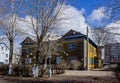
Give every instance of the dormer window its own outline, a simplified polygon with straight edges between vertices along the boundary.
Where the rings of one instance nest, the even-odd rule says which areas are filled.
[[[73,35],[77,34],[75,33],[77,32],[73,32]]]
[[[76,50],[76,46],[77,47],[76,43],[71,43],[69,44],[68,45],[68,50]]]

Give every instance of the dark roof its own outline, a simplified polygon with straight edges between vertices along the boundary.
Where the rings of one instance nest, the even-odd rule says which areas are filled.
[[[72,30],[69,30],[65,35],[64,34],[62,38],[66,37],[67,36],[71,36],[80,35],[84,35],[81,33],[76,31],[71,29]]]
[[[0,43],[1,44],[5,45],[9,50],[9,47],[4,43]]]
[[[78,39],[83,39],[87,40],[87,36],[81,33],[71,29],[71,30],[66,33],[61,39],[63,40],[67,40]],[[94,41],[92,41],[89,37],[89,41],[93,46],[97,47],[97,46]]]
[[[25,44],[27,40],[35,44],[36,44],[36,40],[35,42],[32,38],[29,37],[26,37],[20,44],[20,45],[24,45]]]

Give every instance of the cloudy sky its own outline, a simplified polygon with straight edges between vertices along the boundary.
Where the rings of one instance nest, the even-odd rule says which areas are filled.
[[[84,34],[86,34],[86,26],[88,26],[90,24],[94,24],[99,26],[103,21],[103,20],[108,19],[110,18],[105,14],[106,7],[104,5],[104,0],[75,0],[73,3],[69,2],[70,3],[64,6],[65,10],[59,15],[62,17],[69,17],[69,20],[65,20],[59,23],[58,22],[59,27],[62,27],[62,29],[60,29],[60,31],[62,34],[70,30],[71,29],[78,31]],[[111,23],[106,25],[107,27],[115,25],[115,26],[119,27],[119,30],[117,30],[117,33],[120,33],[120,29],[119,25],[116,25],[115,23]],[[27,29],[28,26],[23,22],[19,22],[20,27],[25,28],[23,29]],[[19,37],[16,41],[18,42],[14,45],[18,46],[22,41],[22,39],[21,41]],[[25,17],[21,17],[19,18],[24,19],[28,21],[29,21],[29,16],[27,15]],[[33,34],[32,31],[28,31],[31,33],[29,34]],[[111,32],[116,32],[116,30],[115,30]],[[1,32],[0,34],[2,34]]]

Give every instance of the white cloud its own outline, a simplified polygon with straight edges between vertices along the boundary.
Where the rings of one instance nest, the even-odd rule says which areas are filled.
[[[94,9],[91,14],[90,14],[88,18],[89,18],[89,21],[100,21],[104,18],[108,18],[105,13],[105,7],[101,6],[103,7],[99,7],[98,9]]]
[[[85,11],[86,10],[82,8],[81,10],[78,10],[72,6],[68,5],[66,5],[63,7],[64,9],[60,14],[58,18],[65,18],[65,19],[61,21],[56,24],[58,26],[63,28],[60,30],[64,32],[62,33],[64,33],[71,29],[78,31],[85,34],[86,32],[86,28],[87,24],[85,23],[85,19],[83,15],[83,14]]]
[[[83,15],[83,14],[85,11],[85,9],[83,8],[80,10],[78,10],[74,7],[69,5],[65,5],[61,8],[63,8],[61,11],[61,12],[58,17],[58,19],[62,19],[63,20],[56,22],[58,23],[54,25],[57,29],[58,27],[59,32],[63,32],[64,33],[70,30],[71,29],[78,31],[82,33],[86,34],[86,28],[87,24],[85,23],[85,19]],[[18,27],[22,30],[26,32],[26,30],[29,34],[34,35],[34,32],[31,27],[30,24],[27,23],[31,23],[30,16],[27,15],[25,18],[20,18],[21,20],[25,20],[23,21],[18,21]],[[36,21],[36,20],[34,17],[34,25]],[[25,22],[26,21],[28,22]]]
[[[63,32],[64,33],[65,33],[71,29],[78,31],[84,34],[86,34],[86,27],[87,25],[85,21],[85,16],[84,18],[83,14],[85,11],[85,10],[83,7],[81,10],[77,10],[75,7],[68,5],[64,5],[64,11],[61,13],[60,13],[58,18],[65,18],[65,20],[63,20],[59,21],[56,25],[56,27],[60,27],[59,30]],[[32,29],[30,25],[31,24],[28,24],[28,22],[30,23],[31,22],[30,18],[31,17],[27,15],[25,18],[20,18],[18,17],[20,20],[18,20],[17,21],[17,25],[18,23],[17,28],[19,30],[23,30],[21,31],[27,32],[32,35],[34,35],[34,31],[30,29]],[[20,38],[16,38],[15,43],[16,41],[15,46],[17,48],[18,48],[20,44],[25,37],[18,37]],[[36,22],[36,20],[34,17],[34,22]],[[20,21],[23,20],[25,21]],[[26,20],[27,22],[25,22]]]
[[[34,33],[31,23],[32,25],[31,17],[35,26],[36,19],[32,17],[27,15],[25,18],[18,18],[21,20],[18,20],[17,24],[18,22],[18,24],[17,28],[23,32],[24,33],[26,33],[32,36],[35,36],[35,33]]]
[[[120,20],[118,21],[117,21],[113,23],[108,24],[106,27],[106,29],[108,29],[110,33],[114,35],[114,42],[112,43],[116,43],[116,42],[120,43]],[[115,36],[115,34],[116,34],[116,35]]]

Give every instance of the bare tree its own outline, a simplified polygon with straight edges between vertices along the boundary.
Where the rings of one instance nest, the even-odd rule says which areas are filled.
[[[57,35],[56,37],[54,33],[54,36],[52,33],[51,35],[49,34],[48,36],[44,38],[44,42],[41,42],[41,48],[40,49],[41,53],[40,58],[42,58],[44,61],[44,67],[43,67],[40,69],[39,69],[41,73],[40,72],[40,76],[43,76],[45,71],[42,71],[43,69],[46,70],[47,68],[47,63],[49,59],[49,62],[48,67],[51,68],[51,64],[53,64],[51,62],[54,62],[55,64],[56,57],[59,56],[59,52],[63,50],[58,48],[60,47],[58,46],[62,46],[61,40],[60,42],[58,38],[56,41]],[[51,60],[52,58],[52,61]]]
[[[0,3],[1,1],[0,6],[0,11],[1,9],[0,14],[0,18],[1,16],[0,21],[0,29],[3,33],[5,36],[6,34],[6,36],[9,41],[10,47],[9,45],[10,50],[10,54],[9,57],[10,55],[9,62],[9,69],[8,74],[11,75],[12,73],[12,60],[13,54],[14,40],[18,33],[18,29],[16,29],[17,25],[17,23],[18,17],[16,12],[18,12],[19,4],[18,6],[19,1],[15,0],[7,0],[9,1],[5,0],[1,0]]]
[[[120,0],[106,0],[105,3],[106,8],[107,6],[106,13],[110,18],[112,22],[115,21],[120,20]]]
[[[120,32],[115,32],[113,30],[116,30],[117,31],[120,30],[120,27],[119,27],[120,21],[119,20],[120,20],[120,0],[107,0],[105,1],[105,6],[108,7],[106,8],[106,12],[105,13],[106,15],[109,16],[109,18],[108,21],[109,23],[114,23],[113,26],[112,25],[108,26],[109,29],[111,29],[111,30],[107,31],[108,33],[119,36],[120,35]],[[116,25],[118,25],[116,26]],[[111,31],[112,30],[112,31]]]
[[[102,55],[101,52],[103,48],[106,44],[111,43],[114,41],[113,35],[107,32],[109,31],[109,30],[103,27],[95,27],[97,28],[93,28],[92,31],[92,37],[95,42],[98,46],[97,48],[98,62],[98,67],[101,67],[101,59]]]
[[[54,31],[56,29],[54,25],[55,24],[59,21],[63,20],[61,19],[56,18],[58,17],[63,8],[62,8],[64,4],[65,0],[30,0],[26,1],[26,7],[27,11],[26,12],[28,16],[29,14],[30,19],[29,23],[28,21],[24,21],[30,26],[30,30],[31,28],[34,34],[33,38],[34,37],[35,37],[37,42],[36,57],[35,55],[36,59],[36,63],[38,66],[38,59],[39,55],[41,57],[43,56],[40,54],[44,53],[41,51],[41,47],[43,43],[46,36],[50,34],[47,33],[50,33]],[[36,72],[38,70],[37,68]]]

